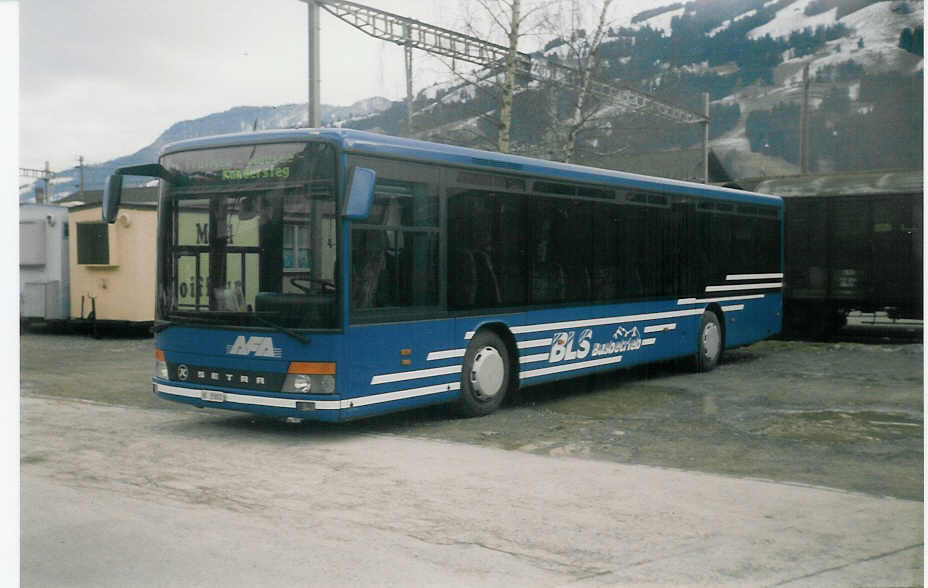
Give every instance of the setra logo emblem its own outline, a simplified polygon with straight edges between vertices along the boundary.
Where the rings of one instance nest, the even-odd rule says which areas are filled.
[[[189,375],[188,368],[185,364],[180,364],[177,371],[179,380],[186,381]]]
[[[241,335],[236,338],[233,344],[226,346],[226,354],[241,355],[246,356],[253,353],[255,357],[263,357],[280,358],[283,350],[279,347],[274,347],[272,338],[268,337],[252,336],[247,339]]]

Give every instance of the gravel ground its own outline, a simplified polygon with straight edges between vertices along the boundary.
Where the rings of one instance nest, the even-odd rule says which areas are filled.
[[[441,406],[344,424],[286,423],[230,412],[219,412],[235,428],[266,430],[304,428],[350,432],[370,432],[447,440],[543,455],[580,457],[629,464],[641,464],[823,486],[919,501],[923,499],[923,348],[921,344],[767,341],[725,353],[722,364],[710,374],[693,374],[680,364],[668,363],[524,389],[496,414],[476,419],[457,419]],[[78,399],[163,410],[195,410],[154,398],[149,387],[154,352],[151,338],[105,338],[25,332],[21,337],[21,394]]]

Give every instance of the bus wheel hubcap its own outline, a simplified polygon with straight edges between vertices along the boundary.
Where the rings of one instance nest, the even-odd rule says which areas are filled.
[[[488,399],[497,395],[501,390],[504,379],[504,363],[500,354],[495,348],[487,346],[477,351],[469,375],[471,386],[476,395],[482,399]]]
[[[721,340],[720,333],[718,326],[713,323],[707,323],[703,331],[703,348],[706,359],[712,361],[718,354]]]

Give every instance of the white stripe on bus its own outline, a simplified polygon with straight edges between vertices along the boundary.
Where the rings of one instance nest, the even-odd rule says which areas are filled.
[[[546,338],[544,339],[539,339],[517,342],[518,349],[523,349],[528,348],[548,346],[552,343],[552,338]]]
[[[226,402],[243,404],[296,409],[296,402],[313,403],[315,410],[336,410],[357,407],[458,390],[460,389],[460,381],[446,383],[355,398],[340,400],[303,400],[267,397],[223,392]],[[159,392],[179,396],[195,398],[201,398],[201,389],[184,388],[159,384],[157,388]],[[221,406],[223,402],[214,402],[215,406]]]
[[[429,353],[427,357],[427,361],[439,360],[463,357],[465,354],[466,349],[460,348],[462,349],[455,349],[440,351],[434,351]]]
[[[515,334],[530,333],[562,329],[566,329],[593,326],[600,326],[624,323],[674,318],[699,315],[703,313],[703,309],[688,309],[682,310],[653,313],[607,317],[601,318],[538,324],[510,328],[511,332]],[[465,339],[471,339],[476,332],[468,331],[465,335]]]
[[[656,338],[646,338],[648,339],[644,339],[641,341],[641,345],[644,346],[652,345],[656,342]]]
[[[557,373],[578,370],[593,367],[612,364],[621,362],[623,356],[613,356],[594,360],[565,364],[550,367],[524,371],[520,372],[520,379],[524,379]]]
[[[460,381],[446,383],[385,393],[343,400],[341,402],[341,408],[350,408],[398,400],[451,391],[460,389]]]
[[[744,309],[744,304],[740,304],[738,305],[734,305],[724,306],[723,305],[722,310],[726,312],[736,311],[740,311]]]
[[[750,290],[757,289],[782,288],[782,282],[775,282],[773,283],[741,284],[707,286],[705,290],[707,292],[727,291],[736,290]]]
[[[463,357],[465,354],[466,348],[430,352],[427,357],[427,361],[442,360]],[[517,342],[517,349],[524,349],[538,347],[548,346],[553,342],[550,337],[545,339],[539,339]]]
[[[703,309],[687,309],[682,310],[632,315],[599,318],[582,320],[540,324],[517,327],[512,327],[511,331],[515,334],[546,331],[558,329],[567,329],[594,326],[600,326],[632,322],[637,322],[699,315],[703,314]]]
[[[550,353],[542,353],[544,354],[539,354],[523,356],[519,358],[521,364],[537,362],[543,361],[547,361],[550,357]]]
[[[462,371],[462,365],[453,365],[420,370],[399,372],[377,375],[372,377],[370,384],[375,385],[430,377],[458,373]]]
[[[726,281],[743,280],[766,279],[783,279],[783,273],[763,273],[761,274],[742,274],[726,275]]]
[[[644,327],[644,333],[650,333],[668,331],[676,329],[676,323],[670,323],[666,324],[652,325]]]
[[[679,299],[676,304],[680,305],[699,304],[714,302],[725,302],[739,300],[761,299],[766,296],[763,294],[753,294],[755,295],[732,296],[725,297],[705,298],[701,299],[691,298]]]

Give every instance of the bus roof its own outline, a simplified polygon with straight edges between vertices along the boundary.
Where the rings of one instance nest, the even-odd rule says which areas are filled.
[[[333,141],[346,151],[350,152],[389,156],[506,172],[523,173],[572,181],[618,185],[636,189],[669,191],[680,194],[727,198],[782,206],[780,197],[677,180],[544,160],[521,156],[349,129],[322,128],[317,129],[288,129],[210,136],[170,143],[162,148],[161,156],[188,150],[266,143],[289,142],[322,139]]]

